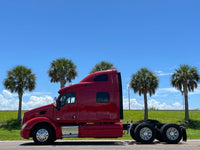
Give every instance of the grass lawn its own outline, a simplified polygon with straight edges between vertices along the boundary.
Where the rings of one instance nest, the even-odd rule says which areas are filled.
[[[153,111],[149,111],[149,119],[152,119],[160,121],[166,123],[174,123],[183,124],[186,126],[187,130],[188,139],[200,139],[200,111],[198,110],[194,111],[190,111],[190,117],[191,121],[188,123],[186,123],[182,120],[184,120],[184,111],[162,111],[157,110]],[[17,111],[0,111],[0,140],[23,140],[20,136],[20,132],[21,126],[20,128],[20,123],[17,123],[15,119],[17,118]],[[131,121],[136,122],[140,120],[143,120],[144,115],[144,111],[140,110],[130,110],[132,111],[125,110],[124,113],[124,119],[120,121],[124,122],[122,123],[127,123],[127,121]],[[122,139],[126,140],[131,139],[130,135],[125,135],[121,138],[116,138],[118,139]],[[81,139],[79,138],[72,138],[75,139]],[[86,138],[81,138],[84,139]]]

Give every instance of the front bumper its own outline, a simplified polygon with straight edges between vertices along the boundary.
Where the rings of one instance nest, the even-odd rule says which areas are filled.
[[[20,134],[22,138],[27,139],[29,139],[30,131],[28,130],[21,130]]]

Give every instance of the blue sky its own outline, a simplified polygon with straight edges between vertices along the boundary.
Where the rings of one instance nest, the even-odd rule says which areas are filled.
[[[16,93],[12,93],[4,88],[3,81],[6,77],[6,72],[17,65],[23,65],[31,69],[36,74],[37,80],[36,88],[32,93],[26,92],[23,98],[23,109],[29,109],[52,102],[52,98],[57,95],[60,85],[56,83],[50,83],[50,79],[47,74],[51,61],[61,57],[72,59],[77,66],[78,76],[71,83],[76,83],[89,74],[93,66],[103,60],[111,62],[122,74],[124,102],[124,108],[128,108],[127,101],[127,83],[133,74],[142,67],[146,67],[155,72],[159,77],[159,88],[154,96],[148,97],[149,107],[153,106],[160,109],[183,109],[183,96],[170,85],[170,76],[180,64],[188,64],[200,68],[200,1],[196,0],[184,1],[186,0],[167,0],[163,1],[159,0],[132,0],[128,1],[120,0],[107,0],[95,1],[91,0],[77,1],[68,1],[64,0],[50,1],[32,0],[28,1],[14,0],[9,1],[5,0],[1,0],[0,3],[0,93],[0,110],[14,109],[18,109],[18,99]],[[194,92],[189,94],[189,103],[190,109],[200,109],[200,104],[199,100],[200,92],[200,86]],[[143,97],[141,97],[131,91],[131,109],[143,109]]]

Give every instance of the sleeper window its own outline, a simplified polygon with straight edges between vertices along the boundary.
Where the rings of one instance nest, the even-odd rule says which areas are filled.
[[[107,74],[104,74],[96,76],[93,80],[96,81],[108,81],[108,75]]]
[[[98,92],[96,95],[96,102],[99,103],[108,103],[110,99],[109,94],[108,92]]]

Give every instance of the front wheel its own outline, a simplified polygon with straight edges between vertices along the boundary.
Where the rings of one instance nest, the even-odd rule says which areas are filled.
[[[166,124],[162,126],[161,130],[161,134],[164,142],[167,142],[169,144],[176,144],[181,140],[182,136],[182,134],[180,126],[176,124]]]
[[[53,142],[55,138],[53,137],[53,133],[51,128],[49,126],[43,125],[38,125],[40,126],[36,126],[36,127],[33,131],[33,139],[36,144],[43,145],[49,144]]]
[[[135,138],[137,142],[140,142],[144,144],[149,144],[153,142],[155,138],[156,134],[155,130],[153,126],[147,123],[141,123],[143,124],[139,124],[135,129]]]

